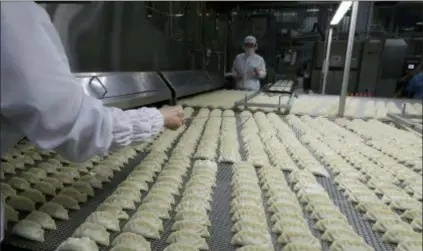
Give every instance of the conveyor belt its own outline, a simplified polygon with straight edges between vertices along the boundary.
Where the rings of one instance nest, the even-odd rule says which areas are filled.
[[[66,221],[56,221],[57,227],[57,231],[46,231],[44,243],[38,243],[26,240],[22,238],[7,234],[4,242],[15,250],[16,247],[28,250],[41,251],[54,250],[59,244],[70,236],[74,231],[99,204],[112,193],[118,184],[123,181],[136,165],[146,156],[146,152],[141,152],[133,159],[118,173],[116,173],[111,182],[103,185],[103,189],[96,190],[95,197],[89,200],[88,203],[81,205],[81,210],[75,212],[69,211],[70,220]],[[231,179],[232,173],[231,169],[232,165],[224,163],[219,163],[215,190],[213,196],[210,218],[212,225],[210,229],[211,236],[208,240],[210,250],[217,251],[232,251],[236,249],[230,243],[233,234],[231,232],[232,223],[229,215],[231,196]],[[331,178],[318,177],[317,180],[326,190],[329,196],[335,204],[347,218],[350,224],[356,231],[370,245],[377,251],[391,251],[395,249],[394,246],[382,242],[380,234],[372,231],[371,226],[368,222],[364,220],[359,212],[355,210],[352,203],[346,200],[345,196],[339,191],[335,187]],[[171,219],[164,221],[164,231],[161,235],[162,239],[151,241],[151,246],[153,251],[162,251],[166,246],[166,240],[170,233],[170,229],[173,223],[174,213],[171,213]],[[319,239],[321,233],[314,229],[315,222],[310,219],[310,215],[304,211],[313,234]],[[238,137],[240,145],[240,152],[244,160],[246,159],[246,154],[242,146],[241,138],[238,130]],[[276,243],[276,235],[272,232],[272,239],[276,250],[281,250],[282,246]],[[192,164],[184,178],[183,189],[190,176]],[[322,241],[323,251],[328,251],[329,243]],[[168,153],[169,155],[183,134],[181,134],[174,144],[172,148]],[[110,240],[111,242],[119,233],[112,233]],[[175,198],[176,202],[173,208],[179,203],[180,196]],[[100,250],[105,251],[109,250],[109,247],[100,247]],[[122,228],[127,221],[121,221],[120,227]],[[241,120],[237,113],[237,123],[240,124]],[[127,211],[131,217],[135,210]],[[266,211],[268,223],[270,220],[270,215]],[[143,192],[143,198],[149,193]],[[289,173],[284,172],[286,179]],[[150,184],[149,191],[150,189],[155,180]],[[292,189],[292,183],[288,183]],[[136,204],[137,208],[141,203]],[[8,226],[10,231],[12,226]]]

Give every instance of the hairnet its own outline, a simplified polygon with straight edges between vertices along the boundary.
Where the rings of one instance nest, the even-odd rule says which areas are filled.
[[[245,37],[244,41],[244,45],[245,43],[252,44],[256,44],[256,42],[257,42],[255,37],[253,36],[248,36],[246,37]]]

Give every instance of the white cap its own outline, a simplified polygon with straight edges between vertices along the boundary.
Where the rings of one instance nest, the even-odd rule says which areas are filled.
[[[255,37],[251,36],[246,36],[248,37],[245,37],[244,41],[244,45],[245,43],[252,44],[256,44],[256,42],[257,42]]]

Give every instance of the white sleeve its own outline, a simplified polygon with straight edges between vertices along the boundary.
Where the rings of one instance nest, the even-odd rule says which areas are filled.
[[[264,79],[266,76],[267,75],[265,63],[264,59],[261,56],[260,59],[260,63],[258,69],[259,67],[259,76],[257,76],[261,79]]]
[[[103,155],[112,147],[127,145],[134,141],[142,140],[151,136],[163,127],[163,118],[160,112],[154,108],[143,108],[136,110],[123,111],[119,109],[104,107],[101,101],[85,94],[81,85],[76,82],[64,57],[52,40],[46,27],[53,26],[44,10],[40,10],[34,2],[1,2],[1,111],[2,119],[20,131],[31,141],[42,149],[54,149],[65,158],[74,161],[83,161],[95,155]]]

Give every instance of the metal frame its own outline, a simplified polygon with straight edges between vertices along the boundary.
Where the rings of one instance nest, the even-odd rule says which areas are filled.
[[[296,85],[294,80],[294,83],[292,87],[291,86],[291,91],[269,91],[273,85],[277,84],[275,83],[274,83],[251,94],[245,94],[244,98],[234,102],[234,106],[254,107],[273,108],[277,108],[278,110],[285,109],[285,113],[289,113],[293,103],[293,97],[297,97],[297,95],[293,91]],[[261,94],[279,94],[278,104],[259,103],[251,102],[248,102],[252,100],[252,99]],[[289,99],[287,103],[285,104],[281,104],[281,100],[282,96],[286,95],[287,94],[289,95]]]
[[[410,120],[408,119],[413,118],[418,118],[422,119],[422,117],[412,116],[407,116],[396,114],[388,113],[387,116],[393,123],[399,126],[413,131],[418,133],[421,137],[423,128],[422,124],[417,123]]]

